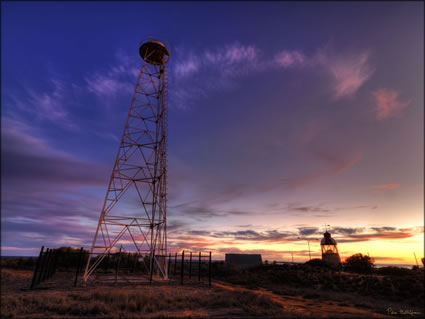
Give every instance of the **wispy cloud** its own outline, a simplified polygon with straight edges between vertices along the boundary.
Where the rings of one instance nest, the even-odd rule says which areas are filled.
[[[113,74],[101,74],[97,73],[89,77],[85,78],[87,85],[88,90],[93,93],[100,97],[105,96],[115,96],[119,92],[124,92],[131,93],[131,84],[123,82],[113,77]]]
[[[386,232],[396,231],[397,229],[396,227],[392,227],[384,226],[382,227],[371,227],[372,231],[373,229],[374,231],[379,233]],[[409,230],[411,229],[407,229],[403,231]]]
[[[186,59],[179,63],[176,63],[175,68],[174,68],[176,76],[179,77],[183,78],[192,74],[198,72],[198,71],[200,67],[200,63],[199,58],[198,58],[192,54],[189,54]]]
[[[318,227],[300,227],[299,229],[298,227],[299,233],[300,235],[307,236],[315,234],[319,234],[320,232],[320,231]]]
[[[290,211],[300,212],[319,213],[326,213],[331,211],[331,209],[324,208],[320,206],[312,206],[302,205],[292,204],[288,204],[287,210]]]
[[[139,73],[137,66],[141,63],[134,61],[127,55],[122,50],[118,50],[116,56],[116,63],[105,70],[96,72],[85,77],[88,91],[99,97],[114,97],[119,94],[130,94],[134,90],[136,78]]]
[[[193,218],[199,221],[212,218],[233,216],[252,215],[257,212],[252,212],[237,210],[225,210],[216,208],[215,205],[211,205],[211,201],[193,201],[191,202],[186,202],[178,204],[174,206],[169,207],[172,212],[184,216]]]
[[[227,239],[245,241],[251,241],[255,242],[262,241],[279,241],[288,239],[292,241],[297,239],[295,232],[291,232],[276,230],[268,230],[260,232],[250,229],[245,230],[233,231],[189,231],[188,234],[192,236],[208,237],[212,238],[223,239]]]
[[[169,84],[174,87],[170,91],[172,104],[179,108],[186,109],[198,99],[206,97],[214,91],[222,89],[228,89],[236,86],[235,80],[239,77],[279,69],[285,70],[290,68],[294,69],[308,67],[314,70],[325,70],[333,98],[338,99],[354,95],[360,88],[374,73],[374,69],[369,62],[369,55],[368,51],[352,52],[336,52],[327,46],[319,49],[312,53],[308,54],[298,49],[284,49],[276,53],[263,52],[257,45],[234,43],[197,51],[178,46],[175,51],[175,62],[171,64],[171,73],[174,78]],[[119,90],[119,84],[111,81],[111,73],[105,78],[98,78],[99,86],[105,87],[105,91],[114,91]]]
[[[399,92],[395,90],[387,89],[383,88],[377,90],[372,93],[375,99],[376,105],[376,119],[381,120],[392,117],[396,117],[400,115],[402,110],[408,106],[409,102],[403,102],[399,101]]]
[[[31,122],[38,121],[48,121],[52,124],[58,125],[62,128],[73,130],[79,130],[72,119],[72,115],[69,109],[69,104],[74,98],[72,91],[67,89],[67,84],[63,81],[56,78],[50,78],[44,90],[38,91],[24,84],[19,92],[13,91],[8,91],[6,95],[7,97],[5,111],[8,117],[22,120],[22,118],[31,118]]]
[[[3,118],[2,123],[2,174],[4,179],[10,183],[25,180],[28,185],[38,185],[41,183],[60,183],[69,185],[73,183],[81,185],[100,185],[105,183],[104,178],[99,178],[100,174],[105,174],[104,169],[98,165],[84,161],[64,151],[53,148],[40,134],[37,130],[22,122],[8,118]]]
[[[303,215],[301,214],[310,215],[316,217],[329,217],[334,215],[338,212],[344,211],[357,210],[361,209],[364,210],[373,210],[377,208],[377,205],[362,205],[342,207],[335,207],[329,206],[324,208],[323,205],[311,205],[295,203],[290,203],[285,207],[276,209],[275,212],[286,212],[292,215]]]
[[[336,238],[337,241],[343,243],[352,242],[360,242],[374,240],[385,240],[400,239],[409,238],[424,232],[423,227],[400,228],[389,226],[382,226],[380,227],[369,227],[371,228],[361,227],[354,228],[346,227],[332,227],[332,232],[333,230],[336,235],[340,234]]]
[[[176,48],[176,63],[171,65],[174,80],[169,83],[175,83],[173,88],[170,92],[172,98],[169,100],[177,107],[181,109],[187,109],[197,100],[207,96],[213,92],[219,90],[233,88],[236,84],[235,79],[239,77],[246,76],[255,72],[260,72],[269,69],[272,65],[261,60],[262,52],[256,45],[244,45],[236,42],[216,48],[209,48],[200,52],[196,52],[182,48]],[[278,56],[282,63],[288,64],[290,59],[298,59],[290,52],[290,57]]]
[[[182,109],[186,109],[198,98],[207,96],[211,92],[221,89],[227,89],[235,85],[232,79],[249,74],[257,70],[262,66],[259,60],[260,51],[256,46],[250,45],[243,45],[236,42],[229,45],[225,45],[220,48],[203,50],[199,53],[181,48],[176,48],[176,62],[170,66],[173,68],[171,73],[174,78],[172,82],[174,86],[170,93],[172,97],[170,100],[175,106]]]
[[[254,46],[250,45],[242,45],[238,43],[235,43],[231,45],[225,46],[221,49],[215,50],[214,51],[208,50],[203,53],[202,59],[204,66],[208,67],[212,67],[216,66],[223,67],[223,71],[226,75],[231,76],[232,74],[236,74],[242,71],[247,71],[256,65],[258,61],[259,55],[259,49]],[[227,72],[229,67],[233,73]],[[250,67],[247,63],[253,64]]]
[[[394,184],[388,184],[376,185],[371,187],[372,189],[383,190],[391,190],[396,189],[400,187],[400,184],[392,183]]]
[[[51,120],[62,120],[66,118],[68,114],[63,104],[65,96],[65,91],[64,87],[65,85],[61,80],[53,79],[50,81],[53,88],[51,92],[38,93],[31,89],[28,92],[30,99],[30,103],[35,106],[38,106],[38,110],[36,112],[38,116],[45,117]]]
[[[369,58],[370,55],[368,51],[352,52],[336,52],[328,46],[317,49],[316,52],[311,54],[306,54],[300,50],[283,50],[275,55],[274,62],[283,69],[301,67],[308,67],[311,69],[323,69],[328,76],[330,89],[333,97],[336,100],[355,95],[360,88],[374,73],[375,69],[370,65]]]
[[[283,231],[277,230],[256,231],[249,229],[242,231],[189,231],[190,236],[208,238],[206,237],[224,239],[225,238],[233,240],[246,241],[250,241],[254,242],[259,241],[282,242],[296,242],[308,239],[316,239],[322,236],[323,231],[316,227],[299,227],[298,231],[292,230]],[[376,227],[348,227],[334,226],[330,231],[335,239],[339,242],[361,242],[376,239],[381,239],[383,240],[400,238],[408,238],[424,232],[423,227],[400,228],[388,226]]]
[[[314,183],[324,178],[329,177],[335,176],[341,173],[345,170],[351,167],[361,160],[362,156],[362,152],[355,152],[354,154],[342,155],[345,157],[337,156],[331,156],[328,154],[321,154],[320,156],[329,163],[328,167],[322,169],[312,173],[302,176],[298,176],[290,178],[286,178],[279,183],[279,186],[288,189],[296,189],[306,185]]]
[[[277,176],[258,183],[239,183],[235,180],[223,186],[223,180],[205,171],[199,172],[184,166],[175,167],[169,172],[175,172],[169,177],[174,189],[190,189],[190,196],[182,200],[188,193],[182,194],[170,200],[170,208],[172,212],[186,216],[193,216],[198,219],[203,219],[215,217],[220,218],[232,215],[237,216],[258,214],[259,208],[254,209],[244,206],[238,209],[223,208],[232,202],[236,204],[241,199],[249,199],[254,196],[259,197],[271,193],[286,191],[294,191],[312,186],[321,180],[331,178],[353,167],[361,158],[361,152],[342,153],[330,151],[323,158],[316,156],[323,161],[310,172],[298,172],[294,174],[289,172],[282,176]],[[337,211],[352,209],[374,209],[377,205],[360,205],[348,207],[324,207],[320,205],[313,205],[302,203],[290,203],[286,206],[278,208],[265,207],[260,210],[262,214],[282,213],[297,214],[308,213],[322,217],[332,215]],[[190,180],[196,184],[186,183]],[[204,183],[207,179],[208,183]]]
[[[219,231],[215,230],[190,230],[186,232],[181,232],[170,238],[171,241],[186,242],[188,247],[192,245],[187,242],[194,243],[200,242],[202,246],[208,246],[212,248],[221,247],[228,247],[237,244],[243,244],[264,242],[275,243],[292,243],[301,242],[305,240],[313,240],[322,238],[323,231],[317,227],[307,226],[286,230],[276,229],[270,229],[261,231],[257,231],[252,229]],[[348,243],[361,242],[373,240],[385,240],[409,238],[416,235],[424,232],[423,227],[399,228],[390,226],[374,227],[347,227],[335,226],[330,230],[337,243]]]
[[[295,67],[300,66],[304,66],[306,63],[307,57],[301,51],[295,50],[289,51],[291,50],[284,50],[276,54],[274,58],[274,62],[279,66],[283,68]]]
[[[254,70],[259,63],[259,57],[260,51],[257,47],[250,45],[242,45],[237,42],[233,44],[224,46],[221,48],[213,50],[207,49],[196,55],[193,51],[188,51],[179,47],[176,51],[177,55],[177,61],[173,67],[174,74],[178,80],[182,80],[189,75],[192,75],[198,72],[208,73],[212,76],[219,78],[230,77],[237,76]]]
[[[332,233],[335,234],[347,235],[351,235],[364,232],[365,231],[365,227],[332,227]]]
[[[358,54],[352,54],[345,56],[333,56],[327,57],[327,62],[333,83],[332,86],[334,98],[337,99],[354,95],[359,89],[374,73],[374,68],[369,65],[369,53],[365,52]]]
[[[45,137],[36,129],[23,122],[7,118],[2,118],[2,183],[8,186],[2,190],[2,241],[6,246],[25,247],[29,248],[43,244],[53,247],[62,244],[88,244],[93,235],[93,228],[99,215],[101,199],[95,192],[88,193],[87,190],[95,191],[98,187],[105,188],[108,169],[74,156],[65,151],[53,147]]]

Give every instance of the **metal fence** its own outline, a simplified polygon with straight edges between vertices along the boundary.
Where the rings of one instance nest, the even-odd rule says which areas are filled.
[[[39,256],[36,263],[31,284],[30,289],[35,289],[40,283],[49,279],[56,273],[58,267],[66,265],[67,268],[71,267],[75,269],[75,273],[74,286],[76,286],[79,274],[82,272],[83,265],[85,260],[87,259],[88,253],[81,247],[78,254],[74,252],[58,249],[54,249],[48,248],[45,250],[43,245],[40,250]]]
[[[197,276],[198,282],[201,283],[201,278],[208,277],[208,284],[211,285],[211,270],[212,256],[211,252],[203,253],[201,252],[193,254],[193,252],[186,253],[186,256],[183,250],[181,254],[175,253],[174,257],[169,253],[168,260],[168,276],[180,276],[180,283],[183,285],[185,278],[191,280],[193,276]]]
[[[31,284],[30,289],[35,289],[43,282],[49,279],[59,270],[73,273],[69,280],[73,282],[73,286],[75,287],[84,274],[84,268],[89,258],[96,258],[95,254],[91,254],[82,247],[80,249],[64,248],[53,249],[42,246],[35,267]],[[192,282],[204,283],[208,279],[208,285],[211,285],[211,270],[212,256],[211,252],[192,252],[186,253],[183,250],[182,253],[169,254],[168,256],[154,255],[152,259],[166,263],[167,277],[172,280],[177,281],[181,284]],[[127,275],[146,278],[152,284],[154,273],[157,269],[145,266],[150,262],[150,256],[142,256],[136,253],[130,253],[121,249],[117,252],[108,254],[104,258],[96,271],[100,278],[105,278],[105,276],[117,283],[119,275],[125,279]]]

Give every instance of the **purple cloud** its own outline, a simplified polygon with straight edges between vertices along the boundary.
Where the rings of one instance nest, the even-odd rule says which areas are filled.
[[[4,118],[2,132],[2,175],[4,180],[10,183],[16,182],[19,183],[25,181],[30,185],[29,181],[37,182],[37,184],[54,183],[96,186],[105,185],[105,169],[96,164],[81,160],[76,157],[65,152],[53,149],[44,139],[36,136],[36,131],[24,123],[14,120],[8,118]]]
[[[274,61],[281,67],[286,68],[300,66],[304,66],[306,62],[306,58],[304,54],[300,51],[294,50],[292,51],[284,50],[275,55]]]

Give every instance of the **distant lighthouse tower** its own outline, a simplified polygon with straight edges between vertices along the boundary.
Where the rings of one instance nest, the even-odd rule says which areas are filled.
[[[324,236],[321,241],[322,259],[324,262],[333,267],[337,267],[341,262],[337,247],[337,245],[336,241],[332,238],[331,239],[331,234],[326,230]]]

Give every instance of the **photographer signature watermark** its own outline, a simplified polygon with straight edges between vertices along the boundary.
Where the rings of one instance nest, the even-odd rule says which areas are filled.
[[[420,312],[416,312],[410,309],[404,309],[406,310],[401,309],[397,311],[393,310],[391,306],[386,309],[387,314],[394,315],[409,315],[414,316],[412,315],[417,315],[421,314]]]

